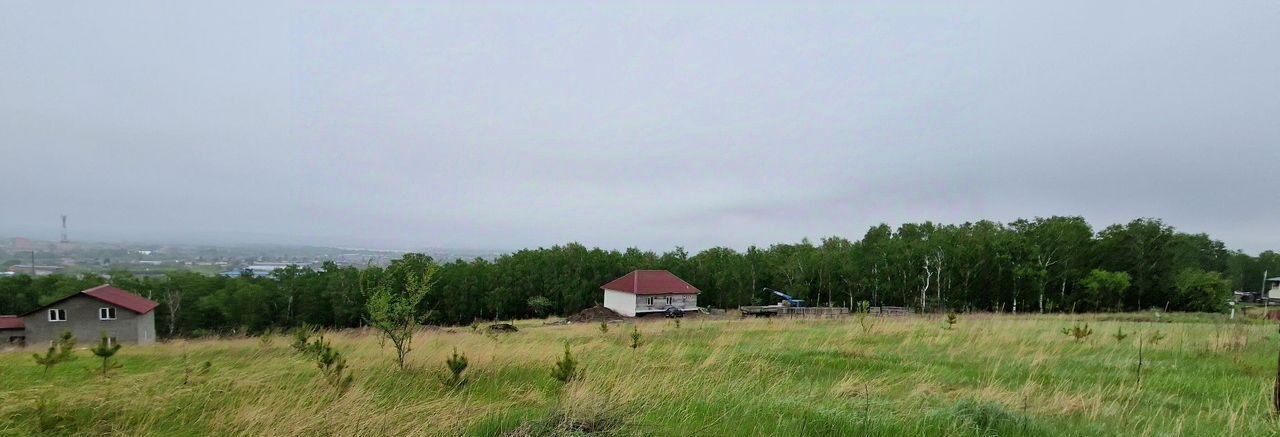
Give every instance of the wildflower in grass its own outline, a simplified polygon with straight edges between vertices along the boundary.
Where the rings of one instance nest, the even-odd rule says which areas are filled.
[[[76,341],[73,335],[69,332],[64,332],[58,339],[53,341],[50,346],[45,355],[33,354],[33,358],[37,364],[44,367],[44,372],[46,375],[51,368],[60,363],[70,361],[74,359],[74,349]]]
[[[555,366],[552,371],[552,377],[557,380],[563,383],[568,383],[578,378],[581,372],[577,367],[577,361],[572,357],[569,345],[565,345],[565,353],[563,357],[555,363]]]
[[[120,350],[122,346],[116,342],[104,331],[101,335],[101,339],[98,345],[90,349],[93,354],[102,360],[100,371],[101,376],[106,377],[109,371],[121,367],[120,363],[113,363],[110,359]]]
[[[462,374],[468,366],[467,356],[458,354],[456,346],[451,356],[446,359],[446,365],[451,373],[449,384],[450,387],[458,387],[462,385],[464,381],[462,377]]]

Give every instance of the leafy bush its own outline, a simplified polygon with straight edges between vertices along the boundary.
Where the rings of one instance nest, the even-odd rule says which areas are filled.
[[[548,298],[540,295],[531,297],[526,301],[531,310],[539,317],[545,317],[550,311],[553,306],[552,301]]]
[[[599,327],[600,332],[603,334],[607,334],[609,330],[608,323],[606,322],[600,322]]]
[[[958,321],[957,319],[958,315],[954,312],[949,312],[946,316],[946,322],[948,325],[946,329],[951,330]]]
[[[637,327],[633,325],[633,331],[630,335],[631,342],[630,347],[634,350],[638,348],[640,344],[641,336],[639,332]]]

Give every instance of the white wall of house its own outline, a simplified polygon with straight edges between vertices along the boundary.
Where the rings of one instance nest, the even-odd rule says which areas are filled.
[[[633,317],[636,315],[636,295],[624,292],[606,289],[604,292],[604,306],[624,316]]]
[[[1269,283],[1270,287],[1267,293],[1267,297],[1271,299],[1280,299],[1280,281],[1270,281]]]
[[[664,311],[669,307],[674,307],[686,311],[692,311],[697,309],[697,294],[668,294],[666,295],[635,295],[635,312],[659,312]]]

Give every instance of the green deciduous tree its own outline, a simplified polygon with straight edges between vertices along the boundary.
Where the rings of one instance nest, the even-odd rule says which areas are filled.
[[[405,282],[403,288],[386,280],[373,288],[367,300],[367,309],[369,316],[369,325],[377,329],[386,340],[391,342],[396,351],[397,364],[402,369],[406,368],[405,357],[411,351],[413,334],[419,324],[418,308],[431,288],[437,268],[434,264],[427,264],[419,270],[405,273]]]
[[[1187,268],[1178,273],[1174,280],[1177,290],[1176,300],[1181,308],[1185,310],[1195,311],[1216,312],[1224,310],[1232,296],[1229,281],[1223,278],[1219,272],[1208,272],[1195,268]]]
[[[1083,300],[1089,305],[1089,309],[1097,310],[1106,309],[1123,309],[1123,292],[1130,287],[1130,277],[1128,273],[1122,272],[1111,272],[1099,269],[1095,269],[1081,280],[1081,284],[1087,292]]]

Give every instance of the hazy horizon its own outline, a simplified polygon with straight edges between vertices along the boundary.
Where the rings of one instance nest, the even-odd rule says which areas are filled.
[[[1096,229],[1142,217],[1156,217],[1184,232],[1206,234],[1248,254],[1280,249],[1280,55],[1280,4],[1269,2],[1122,4],[753,3],[343,4],[230,2],[202,5],[128,1],[74,6],[21,1],[0,6],[0,185],[0,235],[57,240],[60,214],[68,215],[72,240],[339,246],[388,249],[447,248],[505,251],[573,242],[613,249],[736,248],[838,236],[856,239],[877,223],[999,221],[1057,215],[1083,215]]]

